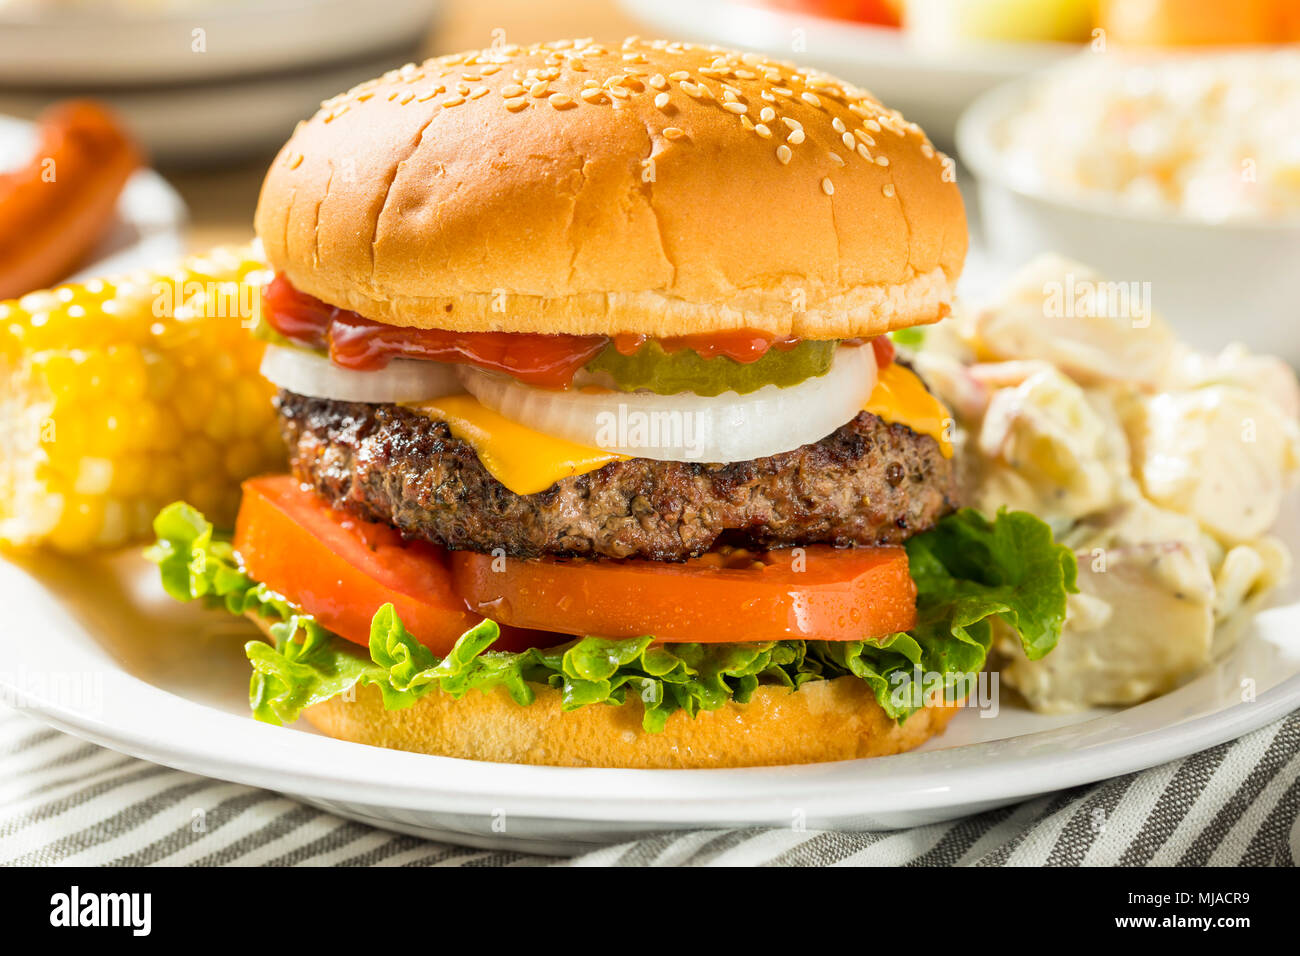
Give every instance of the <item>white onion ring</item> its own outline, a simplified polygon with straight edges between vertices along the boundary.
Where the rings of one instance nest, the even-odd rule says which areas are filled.
[[[854,418],[867,402],[878,376],[872,347],[840,346],[827,373],[789,387],[767,385],[743,396],[731,391],[710,398],[693,394],[660,395],[642,391],[630,392],[579,390],[558,391],[529,386],[510,378],[464,365],[459,368],[464,387],[487,408],[532,429],[586,446],[624,455],[658,460],[721,463],[767,457],[820,440]]]
[[[454,366],[448,363],[394,358],[384,369],[361,371],[339,367],[325,357],[300,349],[268,345],[261,366],[261,374],[279,387],[304,396],[352,402],[375,403],[413,402],[435,398],[463,391]]]

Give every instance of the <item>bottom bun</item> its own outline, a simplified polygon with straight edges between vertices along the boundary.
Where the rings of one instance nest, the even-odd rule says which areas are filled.
[[[641,728],[642,704],[635,698],[620,706],[597,704],[563,713],[560,690],[533,684],[537,699],[528,706],[518,706],[501,687],[485,693],[474,691],[459,699],[435,690],[408,709],[385,711],[379,691],[371,686],[358,688],[354,700],[337,697],[307,709],[303,714],[317,728],[335,738],[392,749],[502,763],[621,768],[713,768],[800,764],[888,755],[912,749],[943,730],[956,711],[956,705],[929,706],[898,724],[886,715],[865,683],[853,676],[807,683],[796,692],[780,686],[760,686],[747,704],[727,703],[717,711],[701,712],[693,719],[681,710],[670,715],[663,733],[648,733]]]

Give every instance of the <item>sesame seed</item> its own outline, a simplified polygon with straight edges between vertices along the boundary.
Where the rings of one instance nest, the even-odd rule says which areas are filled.
[[[539,98],[548,95],[549,91],[547,81],[538,81],[531,85],[528,92],[532,97]]]
[[[526,99],[522,98],[507,99],[505,103],[507,109],[512,112],[517,112],[523,109],[528,105]]]
[[[833,195],[834,191],[834,187],[833,184],[829,178],[823,178],[821,182],[821,187],[824,193],[829,196]]]
[[[683,81],[689,79],[690,75],[688,71],[680,70],[669,74],[669,79],[676,81]]]
[[[489,93],[490,89],[485,86],[481,86],[474,89],[469,98],[472,100],[476,100]]]
[[[511,84],[501,88],[502,95],[507,98],[511,98],[522,95],[526,92],[526,88],[518,84]]]
[[[889,166],[889,159],[885,156],[878,156],[875,160],[876,164],[882,167],[886,167]]]
[[[805,138],[805,134],[801,127],[792,130],[788,136],[786,141],[793,145],[798,145],[804,142]]]
[[[693,84],[685,81],[683,81],[680,85],[683,92],[685,92],[690,96],[697,99],[702,96],[700,88]]]
[[[679,128],[673,127],[668,127],[663,130],[663,136],[672,141],[678,141],[686,138],[685,132]]]
[[[666,78],[661,74],[655,74],[649,78],[648,82],[650,86],[658,90],[665,90],[668,85]]]
[[[834,117],[832,121],[832,128],[838,133],[843,133],[846,128],[842,120],[838,117]]]
[[[821,99],[816,95],[807,91],[800,92],[800,99],[806,103],[817,108],[821,108]]]
[[[626,99],[630,97],[631,93],[623,87],[618,85],[613,85],[608,88],[607,92],[616,98],[621,99]]]
[[[654,104],[658,109],[663,110],[668,106],[670,99],[668,92],[659,92],[654,99]]]
[[[882,189],[883,195],[892,199],[895,195],[895,186],[891,183],[889,184],[885,184]]]
[[[866,145],[860,143],[857,147],[857,151],[860,156],[868,162],[872,162],[873,158]]]
[[[556,93],[548,97],[548,101],[553,108],[561,110],[576,106],[576,102],[570,97],[564,94]]]
[[[460,96],[456,96],[444,101],[441,105],[445,108],[450,108],[464,103],[465,101],[464,97]]]
[[[606,101],[606,96],[604,91],[598,88],[585,88],[579,95],[586,102],[595,104]]]
[[[836,165],[841,166],[845,165],[845,160],[838,154],[832,151],[828,153],[829,157]]]
[[[303,154],[299,153],[289,162],[289,169],[296,169],[301,165],[304,159]]]
[[[767,125],[759,123],[754,126],[754,131],[764,138],[772,138],[772,131]]]
[[[863,130],[854,130],[855,135],[860,141],[868,146],[876,146],[876,140]]]
[[[776,156],[782,164],[788,164],[792,157],[792,152],[788,145],[782,144],[776,148]]]
[[[841,138],[846,149],[853,150],[856,145],[856,141],[853,135],[848,132],[844,132]]]
[[[781,87],[772,87],[772,93],[785,97],[792,97],[794,92],[790,89]]]
[[[740,121],[742,126],[746,131],[751,131],[755,128],[755,124],[745,115],[740,115]]]
[[[773,121],[776,117],[775,110],[770,107],[764,107],[760,113],[760,120],[765,123]]]
[[[929,158],[933,158],[935,151],[927,142],[921,145],[921,151],[924,157]]]
[[[722,104],[724,109],[734,114],[738,115],[747,113],[748,109],[747,105],[737,102],[727,102]]]

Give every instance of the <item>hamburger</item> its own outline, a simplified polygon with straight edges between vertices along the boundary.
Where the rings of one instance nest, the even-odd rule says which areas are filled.
[[[248,644],[253,715],[278,724],[300,718],[340,739],[424,753],[515,763],[619,767],[717,767],[803,763],[899,753],[943,730],[985,662],[995,627],[1015,630],[1035,658],[1056,643],[1074,573],[1073,558],[1032,515],[961,510],[949,415],[897,352],[889,334],[938,321],[948,313],[968,242],[962,202],[948,163],[917,127],[861,90],[820,73],[721,48],[631,38],[618,47],[583,40],[455,54],[400,68],[326,102],[283,147],[264,180],[255,222],[271,271],[256,332],[269,342],[262,373],[274,383],[291,472],[248,481],[232,539],[179,501],[158,515],[153,553],[169,592],[253,618],[265,636]]]

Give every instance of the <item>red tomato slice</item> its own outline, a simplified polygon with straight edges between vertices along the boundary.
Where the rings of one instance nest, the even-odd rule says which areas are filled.
[[[287,474],[246,480],[233,543],[249,575],[285,596],[336,634],[362,645],[368,645],[371,619],[378,608],[389,602],[412,635],[440,656],[447,653],[461,634],[482,620],[453,591],[444,550],[424,541],[405,541],[395,529],[341,514],[326,507],[315,494]],[[514,650],[556,643],[555,635],[527,634],[515,628],[504,628],[493,649]]]
[[[799,639],[843,641],[878,637],[910,629],[915,623],[915,586],[910,576],[906,552],[900,547],[838,549],[823,545],[757,554],[710,555],[681,563],[571,559],[515,560],[468,552],[450,554],[455,590],[478,612],[520,627],[617,638],[651,635],[662,641],[718,643]]]
[[[507,651],[556,644],[575,634],[622,638],[650,635],[664,642],[726,643],[789,639],[860,640],[911,629],[915,622],[915,590],[904,549],[897,547],[839,549],[823,545],[762,553],[712,554],[678,564],[639,560],[513,559],[469,552],[449,552],[426,542],[404,540],[393,528],[334,512],[289,475],[247,480],[233,542],[248,574],[289,598],[333,632],[365,646],[372,616],[379,607],[391,602],[408,630],[435,653],[445,655],[462,633],[487,616],[501,625],[502,635],[493,648]]]

